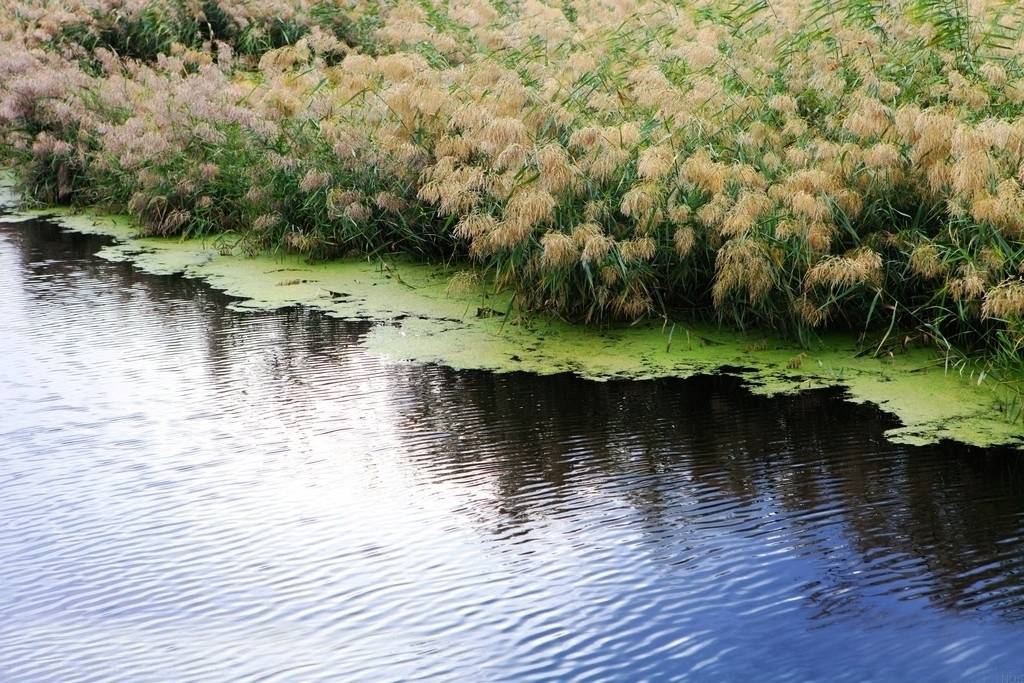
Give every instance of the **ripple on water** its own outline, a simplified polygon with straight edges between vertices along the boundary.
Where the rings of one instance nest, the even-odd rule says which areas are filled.
[[[1016,455],[948,447],[908,448],[884,442],[890,419],[868,407],[843,404],[827,391],[770,400],[749,394],[733,378],[593,383],[565,376],[498,375],[384,363],[359,346],[372,324],[340,322],[303,309],[241,314],[227,310],[228,299],[191,280],[142,275],[91,256],[101,242],[38,223],[0,226],[0,530],[0,681],[154,680],[663,679],[693,674],[702,679],[947,679],[1024,674],[1019,648],[1024,614],[1024,477]]]

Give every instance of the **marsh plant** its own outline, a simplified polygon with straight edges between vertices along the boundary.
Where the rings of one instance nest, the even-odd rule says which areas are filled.
[[[152,235],[227,235],[253,251],[287,249],[317,257],[402,251],[426,258],[470,260],[491,286],[514,289],[518,305],[583,321],[632,320],[684,309],[740,326],[770,327],[807,341],[816,330],[838,328],[869,332],[873,352],[910,341],[1018,365],[1024,345],[1024,73],[1021,60],[1023,12],[1014,0],[764,0],[741,3],[723,0],[394,0],[205,0],[3,0],[0,45],[0,126],[3,153],[31,198],[43,203],[94,205],[133,214]]]

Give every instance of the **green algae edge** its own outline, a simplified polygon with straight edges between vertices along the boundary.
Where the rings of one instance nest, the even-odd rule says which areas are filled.
[[[311,306],[338,318],[380,321],[364,339],[365,348],[394,362],[437,363],[459,369],[480,369],[498,372],[522,371],[540,374],[570,372],[592,380],[680,377],[719,372],[728,367],[745,379],[753,392],[770,395],[831,386],[844,387],[851,401],[872,403],[896,415],[903,425],[885,433],[892,442],[921,445],[947,439],[978,446],[1009,445],[1024,449],[1024,424],[1009,422],[1002,407],[1008,399],[992,381],[976,381],[945,370],[933,351],[917,349],[890,358],[859,357],[852,336],[826,335],[820,348],[806,349],[764,334],[746,334],[686,323],[649,324],[600,330],[540,317],[522,317],[511,311],[508,296],[449,292],[448,283],[457,270],[389,258],[384,261],[341,260],[313,264],[293,255],[246,257],[208,241],[138,237],[130,219],[50,209],[9,213],[0,219],[7,222],[44,217],[76,232],[111,235],[116,241],[98,253],[110,261],[127,261],[146,272],[198,278],[238,299],[231,307],[240,310],[270,310],[295,305]],[[11,192],[0,189],[0,205],[12,206]]]

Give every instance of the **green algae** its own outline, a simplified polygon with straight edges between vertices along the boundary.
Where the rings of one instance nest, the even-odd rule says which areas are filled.
[[[73,231],[111,235],[116,241],[100,251],[99,256],[114,261],[127,261],[146,272],[198,278],[238,299],[232,306],[239,310],[265,310],[297,305],[314,307],[339,318],[380,321],[363,341],[368,350],[398,363],[437,363],[460,369],[480,369],[498,372],[522,371],[541,374],[569,372],[594,380],[684,377],[727,370],[743,377],[754,392],[769,395],[826,387],[843,387],[851,401],[872,403],[896,415],[903,425],[885,434],[896,443],[923,444],[946,438],[977,446],[1006,445],[1024,447],[1024,425],[1009,420],[1001,406],[1011,400],[993,380],[977,381],[946,370],[933,351],[917,348],[883,359],[860,353],[853,337],[838,335],[825,336],[819,348],[803,349],[787,341],[760,334],[745,334],[678,321],[599,330],[541,317],[524,317],[513,309],[508,295],[450,291],[449,283],[458,270],[392,258],[381,260],[341,260],[314,264],[294,255],[245,257],[220,244],[203,241],[137,237],[130,221],[122,217],[76,214],[62,209],[14,213],[4,221],[46,216]]]

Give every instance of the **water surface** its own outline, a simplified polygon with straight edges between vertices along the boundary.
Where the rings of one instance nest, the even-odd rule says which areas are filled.
[[[771,399],[751,395],[732,377],[596,383],[565,376],[502,375],[387,363],[359,346],[373,323],[336,321],[304,308],[257,314],[232,312],[229,299],[192,280],[145,275],[92,256],[104,242],[35,222],[0,227],[0,681],[165,680],[668,680],[1019,680],[1024,673],[1024,475],[1019,453],[940,446],[916,448],[889,444],[880,435],[895,422],[873,407],[850,405],[827,390]]]

